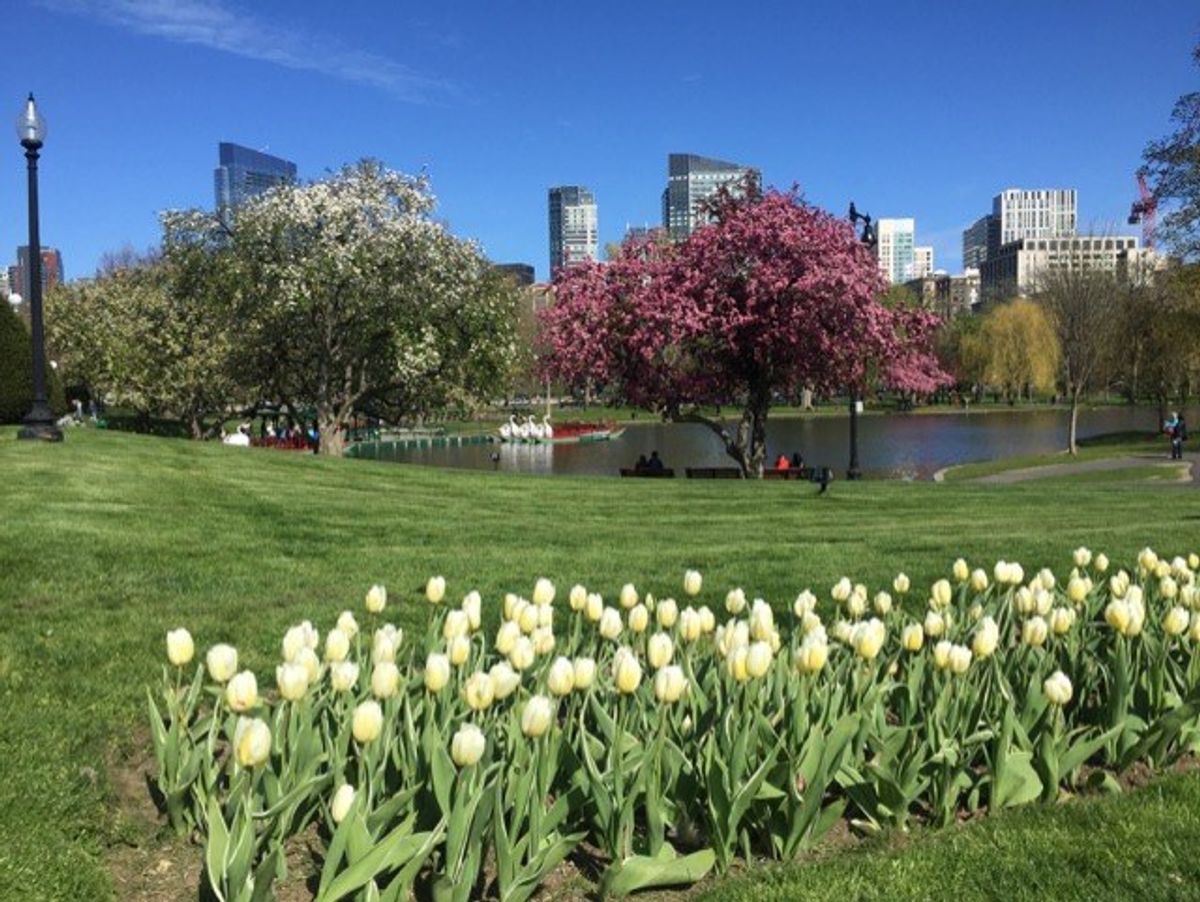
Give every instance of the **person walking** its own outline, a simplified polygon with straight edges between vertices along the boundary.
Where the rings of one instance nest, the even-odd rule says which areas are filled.
[[[1170,442],[1170,460],[1182,460],[1182,446],[1186,436],[1186,425],[1183,417],[1178,411],[1173,411],[1170,418],[1164,424],[1164,432],[1168,435]]]

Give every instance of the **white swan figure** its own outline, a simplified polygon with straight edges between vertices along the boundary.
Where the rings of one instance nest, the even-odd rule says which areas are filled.
[[[549,421],[549,415],[547,414],[543,416],[542,423],[542,437],[546,439],[552,439],[554,435],[554,431],[552,426]]]
[[[499,432],[502,439],[510,440],[516,437],[517,428],[517,424],[515,419],[515,415],[510,415],[509,422],[501,425]]]
[[[532,419],[527,417],[526,421],[517,426],[517,436],[522,440],[526,440],[530,438],[531,434],[530,423]]]
[[[531,439],[536,442],[537,440],[541,439],[543,434],[541,425],[534,420],[532,416],[528,417],[529,423],[529,434]]]

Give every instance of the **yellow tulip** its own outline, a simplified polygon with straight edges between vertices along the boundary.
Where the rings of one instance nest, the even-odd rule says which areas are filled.
[[[990,615],[982,619],[975,633],[972,643],[972,650],[975,657],[981,659],[987,658],[993,654],[999,642],[999,629],[997,623]]]
[[[337,692],[347,692],[354,688],[359,676],[359,664],[348,661],[343,661],[330,665],[330,679],[332,688]]]
[[[503,655],[508,655],[512,650],[517,641],[521,636],[520,626],[512,621],[507,621],[502,623],[498,631],[494,646],[497,652]]]
[[[881,649],[886,636],[886,628],[880,620],[874,618],[870,620],[859,624],[853,631],[851,642],[856,654],[861,658],[867,661],[875,660]]]
[[[587,599],[587,592],[585,587],[579,584],[575,584],[571,589],[568,597],[569,605],[572,611],[581,612],[586,605]]]
[[[924,631],[922,625],[917,623],[913,623],[905,626],[902,631],[901,636],[901,644],[904,650],[911,652],[917,652],[922,648],[924,641]]]
[[[257,718],[239,717],[235,728],[234,745],[237,762],[242,767],[249,768],[257,766],[265,762],[269,756],[272,743],[271,731],[267,723]]]
[[[236,673],[238,664],[238,654],[235,648],[227,644],[218,644],[209,649],[206,656],[206,667],[210,677],[216,682],[225,683]]]
[[[344,783],[336,791],[330,804],[331,817],[335,824],[340,824],[348,814],[354,802],[356,791],[353,785]]]
[[[953,645],[949,640],[941,640],[933,647],[932,656],[936,668],[940,670],[944,670],[948,668],[950,663],[950,657]]]
[[[746,671],[749,676],[756,679],[765,675],[770,668],[773,656],[770,645],[763,641],[757,641],[748,646],[746,660]]]
[[[463,685],[462,696],[468,707],[475,711],[482,711],[487,709],[492,703],[495,696],[495,684],[490,674],[480,671],[471,675]]]
[[[434,693],[439,692],[448,684],[450,677],[450,669],[451,663],[447,655],[430,652],[427,657],[424,672],[424,684],[427,690]]]
[[[574,665],[570,659],[560,656],[554,660],[547,673],[546,684],[551,694],[557,696],[565,696],[571,693],[574,688]]]
[[[903,595],[907,594],[911,586],[911,581],[907,575],[902,572],[893,579],[893,590],[899,595]]]
[[[458,636],[449,641],[447,648],[447,653],[451,664],[456,667],[461,666],[467,661],[470,653],[470,640],[465,636]]]
[[[352,720],[352,732],[355,740],[361,744],[365,744],[373,741],[378,738],[382,731],[383,721],[382,710],[378,702],[370,699],[359,704],[354,710]]]
[[[746,597],[744,591],[740,588],[735,588],[726,594],[725,605],[727,612],[735,616],[739,616],[746,606]]]
[[[988,575],[982,568],[977,568],[971,572],[970,581],[970,586],[973,592],[980,593],[985,592],[989,585]]]
[[[796,655],[796,667],[803,674],[812,674],[821,670],[827,662],[829,653],[827,641],[821,639],[815,639],[810,636],[805,638],[800,645]]]
[[[547,732],[552,724],[555,714],[552,702],[543,695],[534,695],[528,699],[522,711],[521,720],[521,726],[523,734],[530,738],[539,738]]]
[[[597,593],[592,593],[587,596],[585,608],[585,615],[588,620],[592,622],[596,622],[600,620],[605,607],[602,597]]]
[[[168,659],[173,666],[180,667],[189,664],[194,656],[194,642],[189,631],[183,627],[168,632],[166,637],[167,653]]]
[[[427,601],[432,604],[439,604],[443,600],[446,590],[446,580],[441,576],[434,576],[429,579],[426,586],[425,593]]]
[[[634,585],[627,583],[622,588],[619,595],[619,603],[621,607],[627,610],[631,608],[638,603],[639,597]]]
[[[594,659],[589,657],[576,657],[573,662],[574,680],[575,689],[585,690],[591,687],[594,681],[596,665]]]
[[[473,724],[464,724],[456,732],[452,738],[451,745],[451,758],[459,768],[469,767],[479,762],[486,749],[486,740],[481,730]]]
[[[673,644],[670,636],[663,632],[659,632],[650,637],[647,647],[647,658],[650,665],[653,669],[657,670],[665,666],[670,662],[673,655]]]
[[[1022,628],[1022,640],[1025,644],[1037,647],[1041,647],[1045,643],[1049,630],[1046,620],[1038,614],[1024,621]]]
[[[621,647],[614,658],[614,679],[617,689],[624,694],[631,694],[637,690],[642,678],[642,668],[635,654],[627,647]]]
[[[522,636],[516,642],[508,655],[509,663],[515,668],[522,671],[529,668],[533,664],[536,650],[531,640],[527,637]]]
[[[379,614],[384,610],[387,600],[387,592],[385,587],[381,584],[373,585],[367,593],[365,599],[365,607],[368,612],[374,614]]]
[[[954,563],[952,569],[952,574],[958,583],[964,583],[968,580],[969,574],[969,568],[967,562],[962,558],[958,558]]]
[[[949,653],[948,666],[952,673],[960,675],[966,672],[969,668],[972,657],[972,651],[963,645],[953,645]]]
[[[614,608],[606,608],[600,619],[599,631],[602,637],[611,641],[615,641],[620,636],[622,629],[622,623],[620,614],[618,610]]]
[[[344,660],[349,652],[350,640],[346,633],[339,628],[333,628],[326,636],[324,656],[327,662],[336,663]]]
[[[1178,636],[1183,634],[1187,630],[1189,622],[1189,613],[1184,607],[1176,606],[1170,609],[1164,618],[1163,625],[1164,632],[1171,636]]]
[[[649,622],[649,612],[644,604],[637,604],[628,612],[627,619],[629,628],[632,632],[640,634],[647,629]]]
[[[662,703],[673,703],[679,700],[687,689],[688,683],[682,669],[676,665],[668,665],[659,670],[655,676],[654,683],[655,698]]]
[[[675,600],[669,598],[662,601],[656,606],[655,611],[656,619],[659,626],[663,629],[669,629],[674,626],[678,619],[679,615],[679,611],[678,606]]]
[[[702,576],[697,570],[689,570],[684,573],[683,588],[686,595],[693,597],[698,595],[701,590],[702,584]]]
[[[545,578],[539,578],[536,582],[532,597],[534,604],[540,606],[544,606],[552,604],[556,594],[556,590],[554,584],[549,580]]]

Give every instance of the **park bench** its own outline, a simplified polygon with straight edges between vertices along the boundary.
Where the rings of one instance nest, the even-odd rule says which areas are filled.
[[[743,477],[740,469],[736,467],[687,467],[685,471],[687,479],[739,479]]]
[[[629,468],[620,468],[620,477],[647,478],[674,478],[674,471],[672,468],[665,468],[660,470],[656,470]]]

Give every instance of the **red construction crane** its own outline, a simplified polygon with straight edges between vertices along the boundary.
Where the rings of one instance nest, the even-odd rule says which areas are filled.
[[[1132,204],[1128,220],[1129,225],[1142,223],[1143,245],[1148,248],[1154,248],[1155,239],[1157,204],[1157,199],[1149,189],[1143,171],[1136,174],[1140,198]]]

